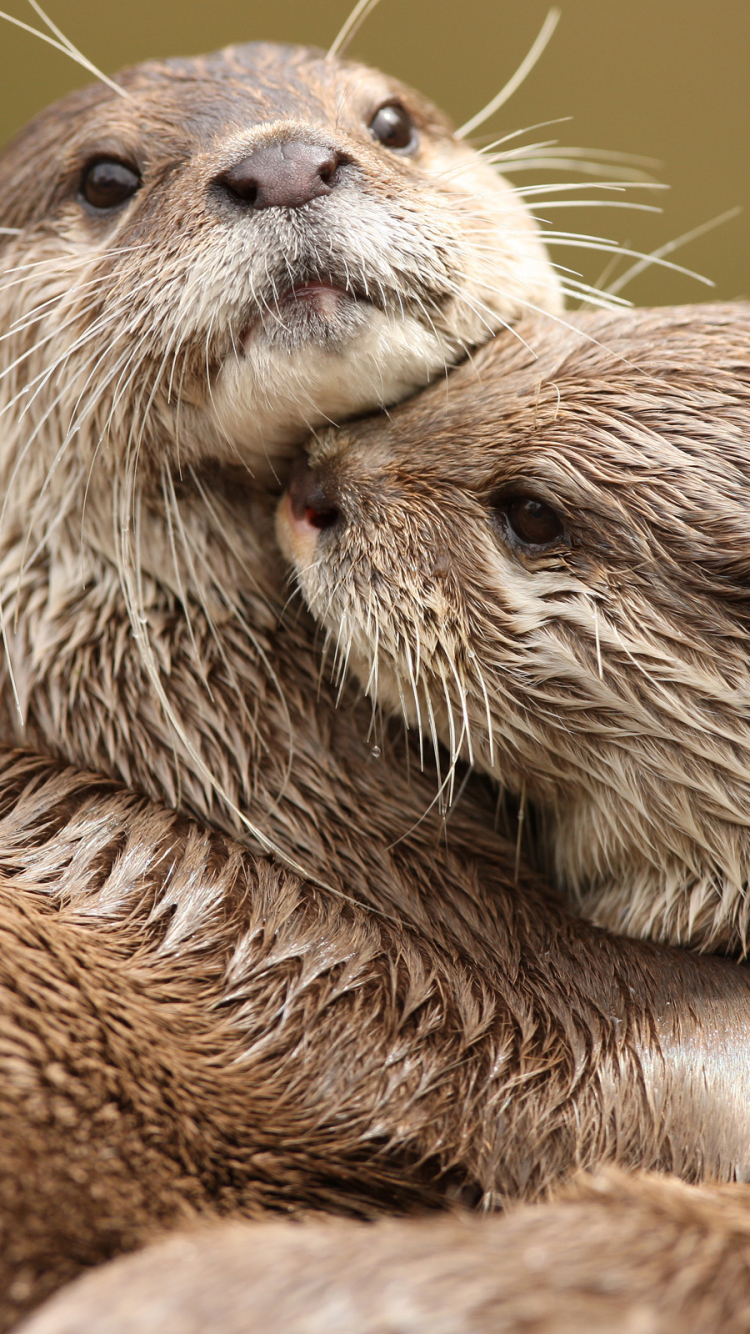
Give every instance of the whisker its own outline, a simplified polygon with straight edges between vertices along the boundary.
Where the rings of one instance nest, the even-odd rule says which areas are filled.
[[[526,786],[525,781],[522,785],[519,805],[517,817],[517,836],[515,852],[514,883],[517,887],[519,879],[520,866],[526,803]]]
[[[57,33],[62,40],[58,40],[5,12],[0,10],[0,18],[8,22],[12,25],[34,36],[67,56],[89,72],[119,95],[125,97],[129,97],[128,93],[100,70],[91,62],[66,38],[54,26],[36,3],[36,0],[29,0],[30,4],[49,26],[52,31]]]
[[[596,207],[625,209],[626,210],[647,212],[655,214],[661,214],[665,211],[658,206],[639,203],[632,201],[598,200],[563,200],[547,202],[543,205],[546,211],[557,209],[588,208]],[[530,213],[531,218],[541,224],[547,220],[534,213]]]
[[[556,245],[605,253],[611,253],[635,258],[640,261],[646,261],[644,267],[653,264],[691,278],[708,287],[714,287],[715,283],[703,275],[667,260],[661,257],[658,252],[648,255],[620,245],[616,242],[586,237],[579,234],[558,232],[544,232],[545,239]]]
[[[609,294],[615,295],[628,283],[653,264],[662,261],[664,256],[671,253],[679,247],[725,223],[740,215],[743,210],[739,206],[731,209],[665,244],[649,255],[644,255],[611,285],[608,290]]]
[[[657,182],[593,182],[554,183],[534,185],[523,189],[516,189],[515,193],[518,198],[526,199],[533,196],[554,194],[579,190],[604,190],[621,193],[627,190],[640,189],[664,191],[670,189],[667,185]]]
[[[343,54],[361,26],[380,1],[378,0],[359,0],[339,31],[327,52],[327,58],[331,60]]]
[[[462,139],[483,123],[509,99],[522,84],[543,53],[557,26],[561,11],[553,7],[548,13],[541,30],[525,58],[512,77],[495,97],[456,131],[456,137]]]

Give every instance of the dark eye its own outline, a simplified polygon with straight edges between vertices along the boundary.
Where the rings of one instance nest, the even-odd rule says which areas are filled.
[[[540,547],[548,546],[564,537],[565,531],[563,521],[551,506],[531,496],[518,495],[501,498],[495,506],[496,511],[503,515],[508,527],[517,540],[527,546]]]
[[[81,195],[89,205],[100,211],[111,210],[123,204],[140,188],[141,178],[137,170],[116,160],[105,159],[93,163],[85,169],[81,184]]]
[[[398,103],[389,103],[378,109],[370,123],[370,131],[379,142],[390,149],[398,151],[412,151],[416,149],[418,141],[417,133],[409,113]]]

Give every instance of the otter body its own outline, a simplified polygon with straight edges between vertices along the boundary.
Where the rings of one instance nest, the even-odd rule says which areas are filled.
[[[76,1282],[22,1328],[22,1334],[86,1334],[93,1328],[119,1334],[202,1334],[209,1329],[236,1334],[378,1334],[385,1328],[405,1334],[567,1334],[675,1334],[747,1334],[750,1287],[750,1225],[746,1188],[696,1188],[662,1178],[612,1174],[582,1181],[551,1205],[521,1208],[504,1218],[384,1221],[371,1225],[319,1222],[302,1226],[234,1223],[182,1233]]]
[[[0,1321],[2,1330],[76,1273],[201,1219],[328,1214],[365,1218],[540,1199],[577,1169],[606,1163],[671,1170],[693,1181],[750,1177],[750,1071],[745,1044],[750,982],[736,966],[609,936],[570,916],[559,898],[524,872],[513,887],[512,852],[495,843],[482,863],[470,850],[484,841],[480,826],[450,832],[450,853],[405,847],[391,861],[390,895],[379,892],[383,910],[336,896],[224,837],[102,779],[20,753],[0,755]],[[371,904],[379,893],[377,859],[389,833],[362,833],[352,848],[329,805],[319,816],[350,863],[349,889],[369,881]],[[288,1239],[292,1255],[302,1234],[292,1226]],[[168,1269],[165,1291],[181,1281]]]
[[[371,421],[323,441],[312,457],[317,470],[300,472],[282,512],[281,531],[308,599],[340,636],[341,650],[382,702],[432,724],[456,756],[467,756],[542,812],[550,867],[588,916],[619,931],[744,955],[749,939],[750,690],[748,686],[747,547],[750,530],[750,307],[726,305],[569,317],[569,331],[527,323],[519,331],[537,358],[510,340],[488,346],[468,369],[383,422]]]

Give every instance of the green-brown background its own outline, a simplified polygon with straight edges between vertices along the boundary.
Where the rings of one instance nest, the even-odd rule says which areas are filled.
[[[573,116],[572,122],[543,132],[570,144],[625,150],[660,159],[659,176],[673,188],[661,198],[663,217],[608,209],[557,211],[549,215],[557,226],[615,237],[649,250],[737,204],[744,207],[743,215],[682,249],[675,258],[715,279],[718,297],[750,296],[750,176],[747,147],[750,101],[750,0],[560,0],[563,13],[554,41],[523,88],[489,125],[496,136],[552,117]],[[355,40],[351,53],[423,89],[460,123],[489,99],[517,67],[542,23],[549,0],[383,0]],[[234,41],[267,39],[328,44],[349,10],[351,0],[254,0],[140,0],[114,5],[92,0],[47,0],[50,15],[96,64],[108,71],[153,55],[197,53]],[[3,25],[0,52],[0,143],[45,104],[88,78],[70,62],[29,36]],[[627,294],[639,303],[711,299],[709,290],[687,279],[652,270],[634,283]],[[555,257],[597,279],[607,257],[586,257],[570,249]],[[37,22],[24,0],[5,0],[13,15]]]

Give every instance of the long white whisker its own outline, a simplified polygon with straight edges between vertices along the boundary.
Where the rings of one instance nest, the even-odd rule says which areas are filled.
[[[327,53],[327,58],[332,59],[342,55],[354,37],[361,26],[379,2],[379,0],[359,0],[334,39]]]
[[[622,246],[615,242],[604,241],[566,233],[544,232],[544,239],[556,245],[572,248],[622,255],[635,258],[648,264],[653,264],[670,270],[691,278],[709,287],[714,287],[715,283],[703,275],[662,258],[655,251],[653,255],[647,255]]]
[[[580,182],[539,184],[522,189],[515,189],[516,197],[526,199],[533,196],[547,195],[580,190],[601,190],[619,193],[636,189],[643,189],[651,191],[660,191],[669,190],[668,186],[658,182],[619,182],[607,181],[597,182],[586,181]]]
[[[644,255],[607,289],[610,295],[615,295],[628,283],[653,264],[663,260],[664,256],[671,253],[679,247],[725,223],[742,214],[742,208],[738,206],[731,209],[665,244],[649,255]]]
[[[543,53],[555,30],[560,18],[560,10],[552,8],[548,13],[541,30],[524,60],[510,80],[490,102],[456,131],[456,137],[462,139],[483,123],[511,97],[529,74]]]
[[[0,10],[0,17],[14,26],[34,36],[72,59],[121,96],[129,97],[128,92],[104,74],[66,39],[58,40],[5,12]],[[29,0],[33,7],[37,8],[33,0]],[[50,21],[44,16],[46,22]]]

